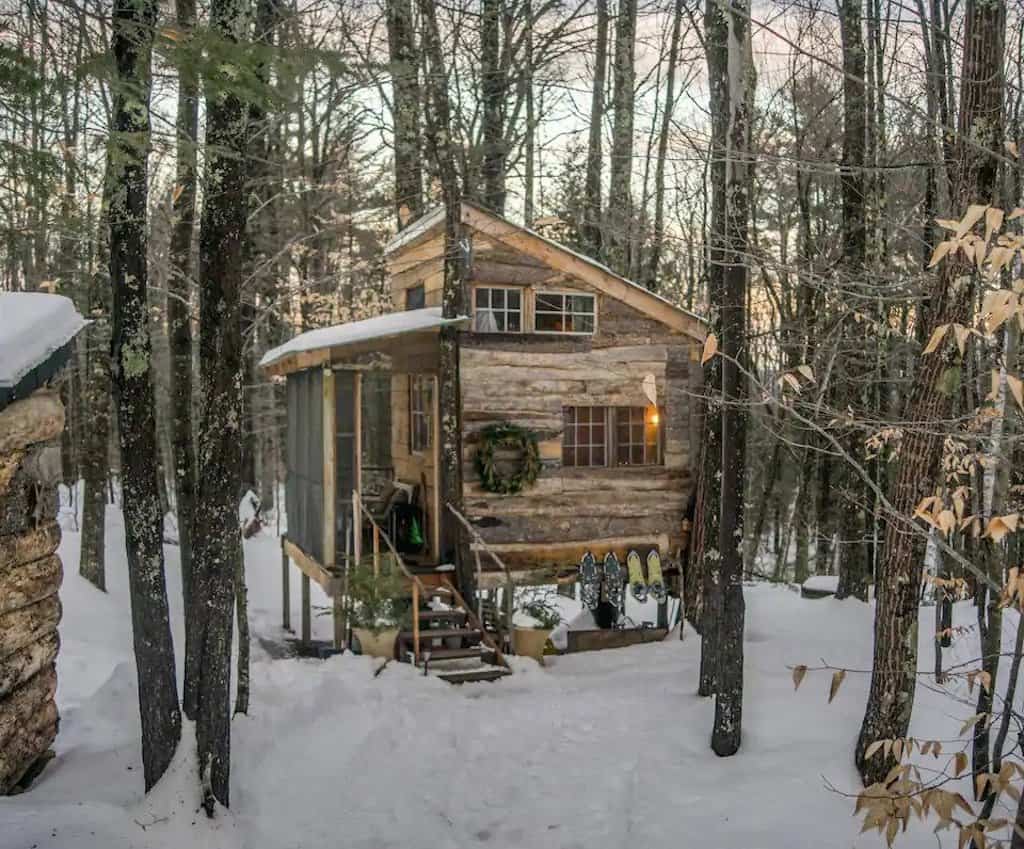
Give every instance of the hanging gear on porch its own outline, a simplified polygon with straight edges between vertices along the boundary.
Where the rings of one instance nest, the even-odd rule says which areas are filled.
[[[597,564],[594,555],[587,550],[583,556],[579,565],[579,571],[581,590],[581,600],[584,606],[589,609],[594,609],[600,601],[601,589],[601,577],[598,572]]]
[[[648,586],[644,577],[643,564],[639,554],[636,550],[630,550],[627,555],[627,568],[631,592],[634,597],[638,602],[642,603],[646,600],[648,592]]]
[[[651,593],[657,602],[660,604],[664,602],[667,596],[667,592],[663,577],[661,560],[660,555],[657,549],[653,549],[648,553],[647,560],[647,571],[648,585]]]
[[[422,531],[422,510],[414,504],[395,503],[392,508],[395,528],[395,546],[401,554],[418,554],[424,549],[424,539]]]

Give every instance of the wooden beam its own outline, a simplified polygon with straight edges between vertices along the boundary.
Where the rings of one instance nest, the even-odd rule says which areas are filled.
[[[287,556],[306,577],[316,582],[329,596],[333,596],[338,588],[338,579],[322,565],[291,541],[286,539],[284,543],[284,548]]]
[[[282,565],[282,626],[284,630],[291,631],[290,616],[290,567],[289,558],[284,546],[285,541],[285,537],[281,536],[281,543]]]
[[[574,277],[654,318],[669,327],[703,342],[708,329],[701,320],[637,285],[551,241],[465,202],[461,211],[462,223],[509,247],[539,259],[551,267]]]
[[[431,546],[432,556],[435,562],[439,562],[441,555],[441,489],[441,466],[440,445],[441,441],[439,391],[439,377],[435,374],[432,378],[432,431],[433,488],[431,526],[432,530],[431,536],[432,540]]]
[[[322,531],[322,548],[324,565],[329,571],[336,566],[336,510],[337,504],[336,481],[337,477],[336,446],[336,387],[334,371],[325,368],[322,377],[322,422],[323,426],[322,477],[323,512]]]

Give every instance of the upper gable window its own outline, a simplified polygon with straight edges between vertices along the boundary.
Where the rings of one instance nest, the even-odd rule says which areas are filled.
[[[518,333],[522,331],[522,293],[518,288],[477,287],[475,291],[474,316],[474,331],[489,333]]]
[[[416,310],[425,307],[425,284],[420,284],[412,287],[405,290],[405,310]]]
[[[536,293],[535,308],[535,331],[545,333],[594,334],[596,302],[595,296],[588,294],[545,292],[541,291]]]

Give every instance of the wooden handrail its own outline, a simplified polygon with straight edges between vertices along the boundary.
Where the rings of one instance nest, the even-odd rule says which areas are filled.
[[[510,642],[513,627],[512,623],[514,612],[514,598],[515,584],[510,570],[497,553],[488,546],[486,542],[464,515],[451,504],[446,502],[446,507],[459,521],[469,533],[478,547],[488,553],[494,561],[504,572],[507,581],[506,616]],[[477,564],[479,572],[479,558]]]
[[[474,628],[480,631],[482,642],[494,651],[496,662],[506,668],[510,667],[500,648],[491,638],[484,627],[483,623],[461,595],[456,587],[446,577],[442,577],[442,582],[451,592],[455,600],[465,609],[467,616]]]
[[[418,587],[419,591],[424,595],[428,595],[425,587],[418,577],[410,571],[388,535],[378,524],[366,508],[361,499],[354,492],[354,496],[357,500],[363,515],[368,519],[384,541],[387,547],[405,576]]]

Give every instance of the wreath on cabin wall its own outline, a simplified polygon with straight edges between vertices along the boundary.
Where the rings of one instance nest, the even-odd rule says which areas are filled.
[[[508,422],[502,422],[485,427],[480,434],[481,441],[475,457],[475,466],[483,487],[490,492],[501,494],[517,494],[526,486],[533,486],[542,467],[537,437],[534,432]],[[503,450],[517,450],[520,454],[519,469],[511,474],[502,474],[496,466],[496,451]]]

